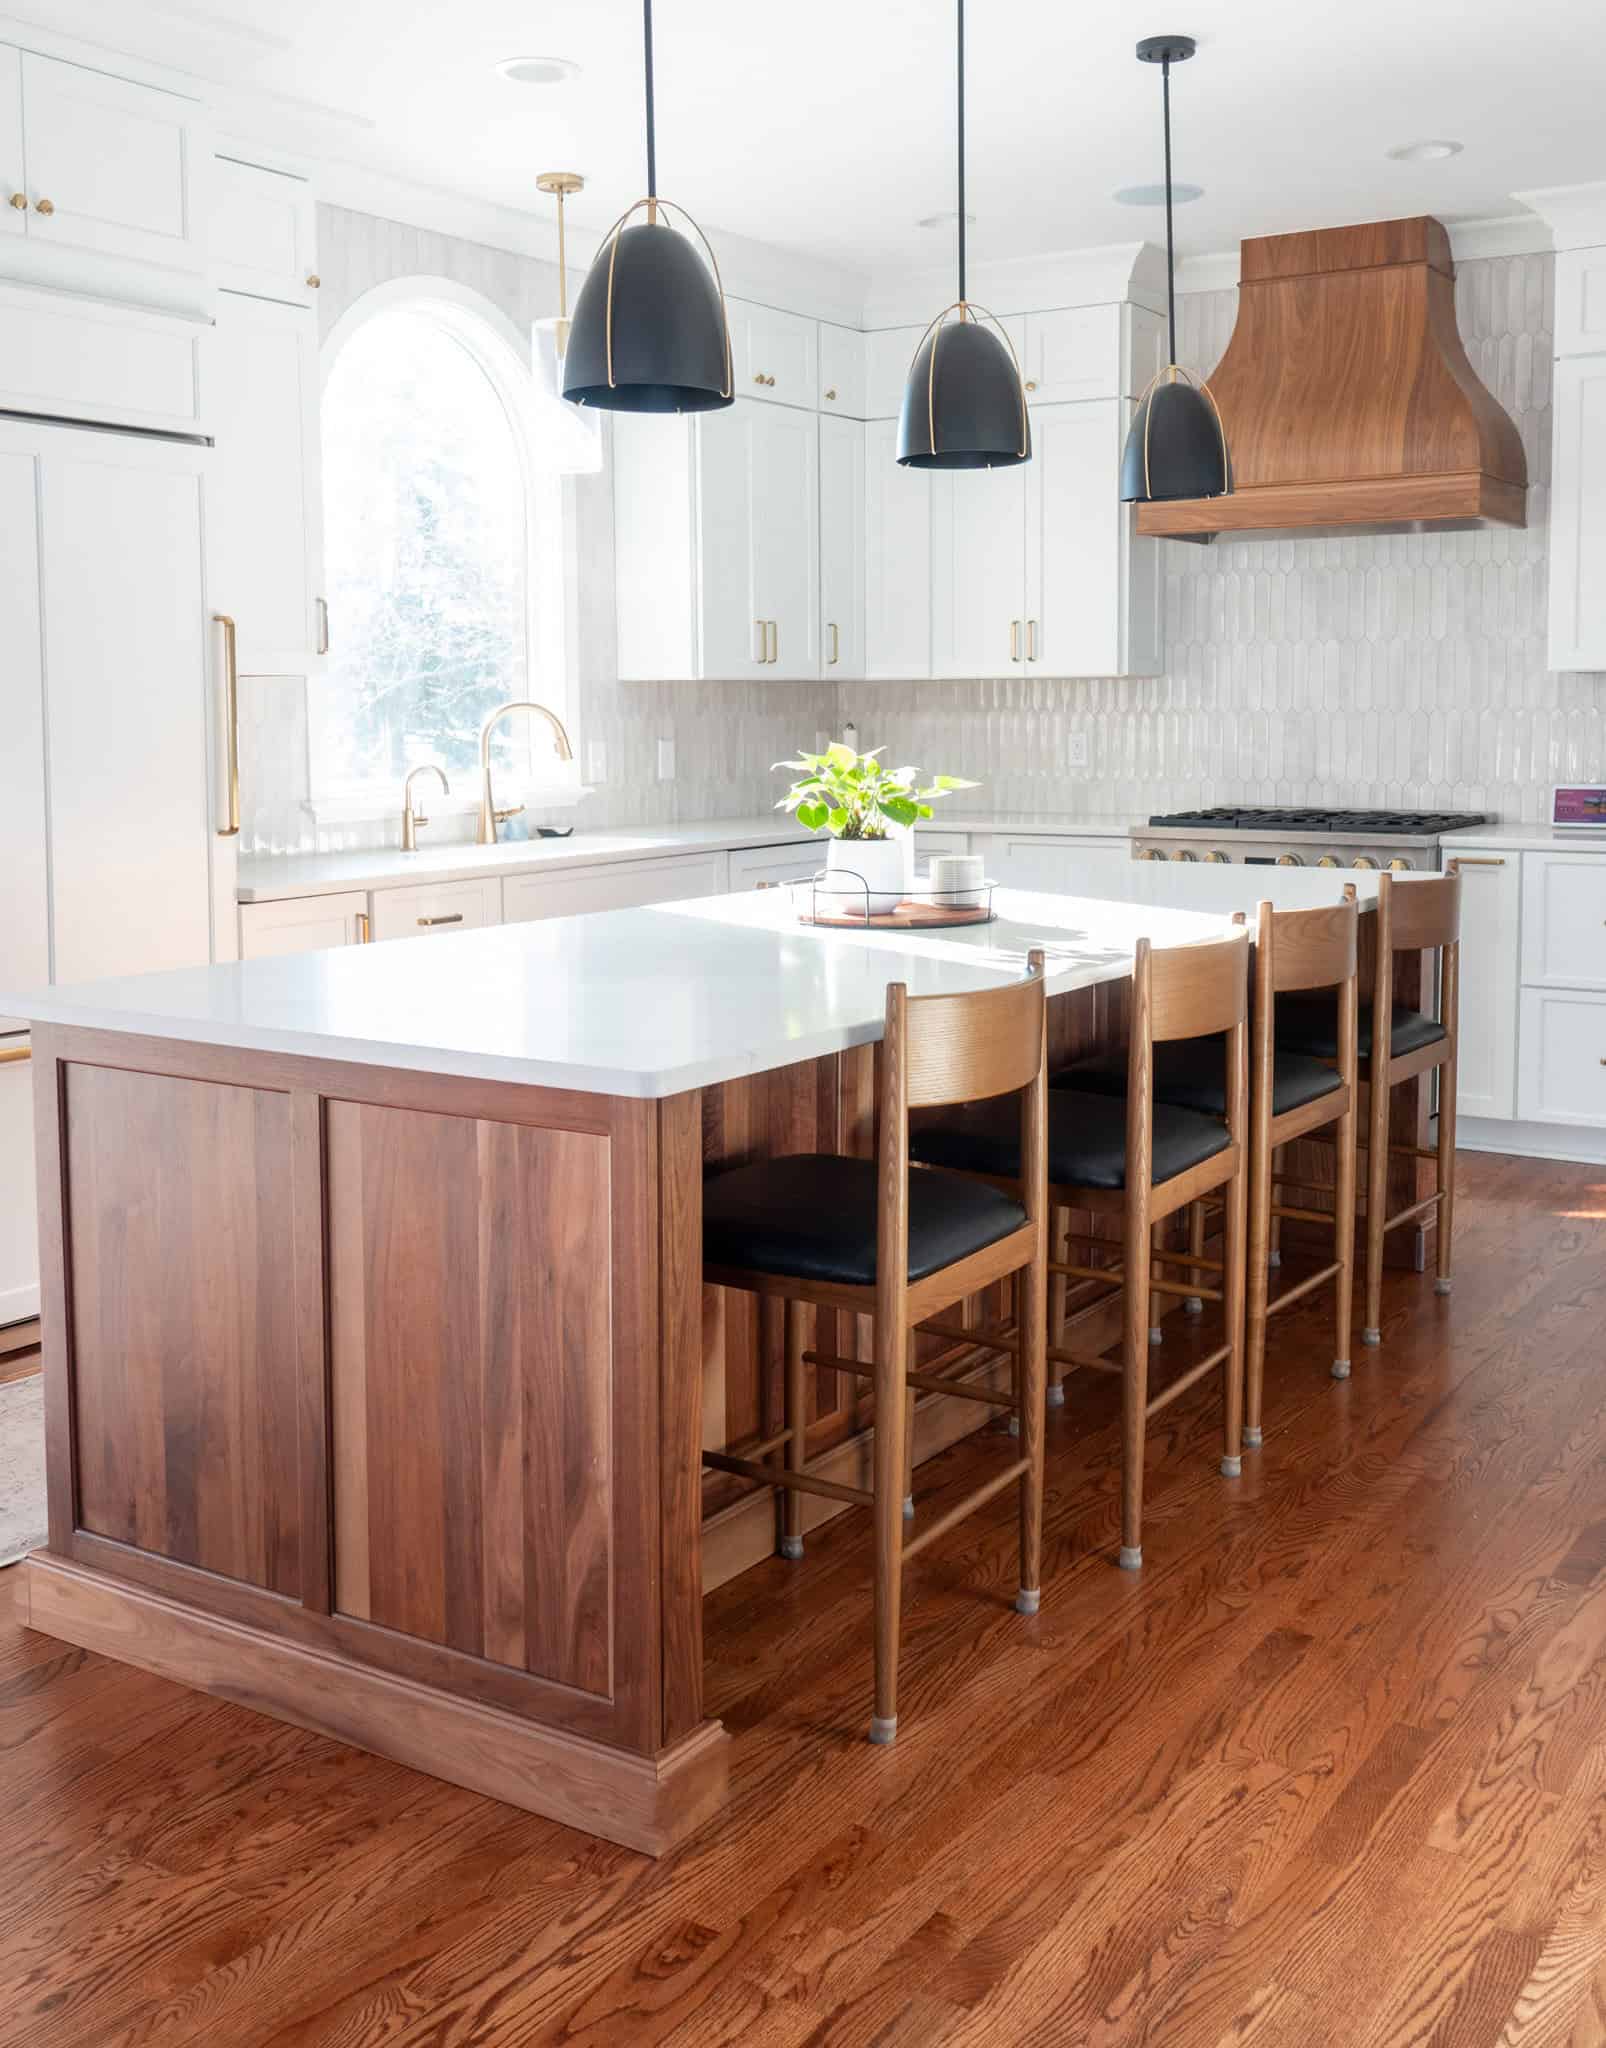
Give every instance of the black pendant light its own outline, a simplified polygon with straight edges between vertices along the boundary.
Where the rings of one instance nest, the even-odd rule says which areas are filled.
[[[964,0],[957,0],[958,299],[930,324],[911,364],[900,416],[897,455],[898,463],[916,468],[965,469],[1014,465],[1031,458],[1030,426],[1024,384],[1012,344],[993,316],[966,299],[966,252]]]
[[[1176,345],[1170,87],[1170,65],[1192,58],[1197,47],[1194,38],[1174,35],[1144,38],[1135,48],[1140,62],[1161,65],[1163,86],[1168,313],[1168,362],[1142,396],[1126,440],[1121,467],[1120,497],[1123,502],[1200,498],[1229,494],[1233,488],[1231,465],[1220,415],[1208,386],[1177,366]]]
[[[651,0],[643,0],[647,161],[647,194],[620,217],[604,240],[578,296],[564,359],[563,397],[578,404],[626,412],[695,412],[723,408],[734,402],[729,327],[716,258],[700,228],[683,209],[660,199],[657,192]],[[690,238],[658,217],[667,206],[689,224],[708,256],[706,265]],[[646,221],[626,225],[644,208]]]

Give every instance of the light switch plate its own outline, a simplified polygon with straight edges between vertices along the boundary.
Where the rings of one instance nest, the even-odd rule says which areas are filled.
[[[669,738],[659,738],[657,745],[657,771],[659,780],[673,780],[675,775],[675,741]]]
[[[1076,732],[1069,735],[1067,746],[1067,758],[1068,766],[1073,769],[1086,769],[1089,764],[1089,746],[1088,735],[1084,732]]]
[[[606,781],[606,744],[598,738],[586,741],[585,752],[585,780],[592,785]]]

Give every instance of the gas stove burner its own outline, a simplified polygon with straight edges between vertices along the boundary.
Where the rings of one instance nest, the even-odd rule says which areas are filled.
[[[1193,811],[1151,816],[1148,822],[1152,828],[1255,832],[1270,835],[1290,832],[1323,833],[1354,838],[1390,835],[1436,836],[1444,832],[1488,823],[1486,813],[1422,811],[1356,811],[1316,808],[1256,808],[1221,806]]]

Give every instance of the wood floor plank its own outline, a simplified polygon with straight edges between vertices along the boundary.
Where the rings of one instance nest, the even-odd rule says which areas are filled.
[[[1001,1500],[923,1555],[907,1576],[901,1739],[890,1752],[862,1741],[870,1662],[868,1546],[856,1513],[811,1534],[803,1563],[759,1566],[705,1603],[707,1692],[736,1738],[731,1807],[659,1864],[18,1629],[0,1572],[0,1843],[10,1911],[0,1923],[0,2048],[440,2048],[449,2043],[514,2048],[959,2048],[959,2044],[1302,2048],[1603,2048],[1606,2014],[1606,1382],[1606,1203],[1589,1169],[1465,1156],[1454,1296],[1390,1272],[1381,1346],[1332,1383],[1328,1304],[1312,1296],[1272,1322],[1264,1442],[1237,1483],[1220,1480],[1215,1398],[1204,1386],[1163,1413],[1151,1433],[1143,1574],[1111,1568],[1119,1495],[1117,1390],[1085,1376],[1050,1425],[1043,1612],[1030,1622],[1013,1613],[1015,1518]],[[920,1472],[919,1514],[937,1515],[1008,1448],[975,1438]],[[1155,1375],[1180,1371],[1214,1340],[1210,1318],[1169,1320]]]

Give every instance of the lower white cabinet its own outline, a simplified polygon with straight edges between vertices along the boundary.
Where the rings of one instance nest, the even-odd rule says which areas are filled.
[[[239,914],[239,957],[250,959],[337,948],[364,941],[370,900],[365,892],[352,892],[240,905]]]
[[[39,1309],[39,1291],[31,1063],[17,1056],[27,1045],[26,1038],[0,1038],[0,1327],[37,1316]]]
[[[1529,852],[1523,856],[1522,981],[1525,986],[1606,990],[1606,855],[1596,852]]]
[[[1519,1041],[1518,1116],[1527,1122],[1606,1128],[1606,995],[1587,991],[1527,987],[1522,991]]]
[[[657,859],[619,862],[589,868],[559,869],[505,877],[502,884],[504,921],[531,921],[586,912],[637,907],[726,893],[728,860],[722,852]]]
[[[1521,863],[1518,855],[1470,854],[1454,863],[1461,874],[1461,962],[1458,1052],[1457,1112],[1464,1116],[1509,1119],[1516,1114],[1516,1054],[1519,996],[1519,927],[1521,907]]]
[[[765,884],[776,886],[791,882],[812,880],[825,865],[825,846],[823,842],[810,841],[795,846],[740,849],[729,853],[727,888],[733,893],[752,889]]]
[[[971,836],[972,849],[985,855],[988,879],[1006,886],[1085,896],[1100,896],[1119,879],[1131,861],[1131,845],[1128,838],[999,834],[991,837]]]
[[[371,936],[374,941],[431,935],[495,925],[502,921],[501,882],[495,877],[376,890],[371,897]]]

